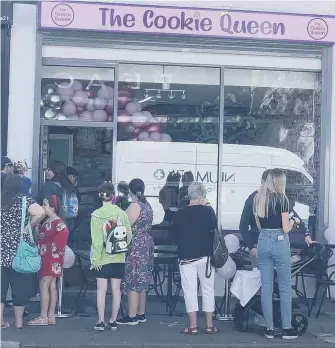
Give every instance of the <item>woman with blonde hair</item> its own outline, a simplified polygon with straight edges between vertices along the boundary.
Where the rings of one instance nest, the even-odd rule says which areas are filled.
[[[256,222],[260,230],[258,245],[258,265],[261,275],[262,286],[261,299],[264,317],[267,326],[267,330],[265,336],[270,339],[274,338],[273,313],[273,290],[274,270],[276,269],[278,279],[280,295],[280,306],[283,330],[282,339],[293,339],[297,338],[297,334],[293,329],[291,323],[292,315],[291,274],[291,262],[290,243],[288,234],[292,229],[295,223],[301,222],[296,218],[290,215],[289,201],[285,193],[286,183],[286,175],[284,171],[280,169],[273,169],[269,173],[264,183],[254,198],[253,207]]]

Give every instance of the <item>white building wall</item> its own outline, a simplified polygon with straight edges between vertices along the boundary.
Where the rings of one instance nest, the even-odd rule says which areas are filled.
[[[35,5],[15,3],[13,7],[13,24],[11,34],[10,57],[9,92],[8,129],[8,145],[7,149],[9,157],[14,161],[25,160],[30,168],[32,164],[33,146],[33,128],[34,114],[35,80],[36,50],[36,34],[37,24],[36,19],[37,13],[37,9]]]

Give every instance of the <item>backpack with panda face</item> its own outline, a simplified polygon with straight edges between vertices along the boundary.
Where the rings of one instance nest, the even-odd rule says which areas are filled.
[[[118,216],[116,220],[104,220],[103,227],[104,243],[105,249],[107,254],[111,254],[111,255],[115,254],[124,253],[128,251],[127,235],[127,231],[126,227],[122,223],[121,218]],[[95,216],[99,218],[99,216]]]

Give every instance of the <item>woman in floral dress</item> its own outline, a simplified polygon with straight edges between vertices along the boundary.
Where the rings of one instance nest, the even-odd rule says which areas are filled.
[[[63,267],[65,250],[69,233],[67,226],[59,216],[62,209],[61,201],[55,194],[50,197],[43,200],[43,207],[47,218],[41,228],[37,243],[42,260],[40,272],[40,284],[41,310],[40,317],[30,321],[27,325],[34,326],[44,326],[56,324],[55,315],[55,310],[57,302],[57,297],[56,280],[63,275]]]
[[[129,185],[130,194],[133,202],[128,208],[126,212],[132,227],[133,238],[126,258],[126,265],[125,276],[123,282],[123,292],[128,294],[128,315],[122,319],[116,322],[121,325],[135,325],[146,322],[145,312],[146,306],[146,294],[152,279],[152,274],[154,259],[154,243],[150,234],[153,218],[153,212],[151,207],[144,195],[145,186],[143,181],[139,179],[133,179]]]

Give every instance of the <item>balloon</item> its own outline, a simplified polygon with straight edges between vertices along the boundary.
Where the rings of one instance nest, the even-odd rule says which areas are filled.
[[[73,102],[69,101],[68,101],[64,103],[62,109],[65,115],[66,115],[70,116],[76,113],[76,106]]]
[[[77,91],[72,98],[72,101],[78,106],[85,106],[88,102],[88,97],[86,92],[84,91]]]
[[[85,110],[85,108],[81,106],[77,106],[76,111],[79,115],[80,114],[84,112]]]
[[[137,128],[133,131],[133,135],[136,136],[142,131],[141,128]]]
[[[118,123],[119,122],[123,125],[127,125],[130,121],[131,120],[131,116],[125,115],[119,115],[117,119],[118,119]]]
[[[219,275],[220,276],[224,279],[228,280],[229,279],[230,279],[235,275],[236,271],[236,265],[232,258],[229,256],[226,262],[223,267],[222,267],[217,270]]]
[[[101,97],[98,97],[94,99],[94,103],[95,109],[99,110],[103,110],[105,108],[107,103],[105,99]]]
[[[135,112],[131,118],[131,121],[134,126],[139,128],[144,127],[150,122],[150,118],[146,115],[140,112]]]
[[[95,109],[95,99],[90,99],[92,98],[88,99],[88,104],[87,102],[86,109],[89,111],[94,111]]]
[[[125,107],[126,112],[127,111],[129,115],[132,115],[137,112],[140,112],[142,108],[141,106],[142,105],[137,102],[132,102],[128,103]],[[149,116],[147,115],[146,115],[147,117]]]
[[[113,99],[111,99],[107,100],[107,101],[105,109],[109,114],[112,114],[114,110],[114,103]]]
[[[76,121],[74,120],[79,120],[79,119],[78,115],[71,115],[73,116],[69,116],[68,115],[67,120],[71,120]]]
[[[47,84],[43,86],[42,87],[42,94],[46,94],[46,95],[56,92],[57,89],[55,85],[51,84]]]
[[[133,92],[132,94],[132,89],[129,88],[129,86],[121,86],[123,87],[119,88],[118,92],[118,96],[128,96],[126,97],[132,98]]]
[[[149,133],[160,132],[161,128],[160,124],[153,124],[149,125],[147,129],[146,129]]]
[[[51,120],[49,119],[54,119],[56,116],[56,110],[54,110],[50,108],[48,109],[46,109],[45,108],[44,113],[42,117],[44,117],[46,119]]]
[[[58,85],[57,90],[58,93],[60,94],[63,101],[69,101],[73,96],[75,92],[74,88],[70,85],[72,84],[67,82],[62,82],[62,83]]]
[[[66,245],[64,257],[64,262],[63,266],[64,268],[68,268],[72,267],[75,261],[75,255],[71,248],[70,248],[67,246]]]
[[[328,228],[325,232],[324,235],[325,239],[329,242],[329,240],[333,237],[335,237],[335,231],[332,230]]]
[[[94,94],[93,93],[92,91],[88,90],[86,90],[87,96],[90,98],[92,98]]]
[[[92,114],[92,120],[94,121],[101,122],[105,122],[107,119],[107,114],[105,110],[95,110]]]
[[[61,107],[62,103],[61,95],[58,93],[54,92],[49,94],[48,93],[46,100],[46,104],[51,107],[57,109],[59,109]]]
[[[148,136],[150,136],[148,132],[144,131],[143,131],[139,133],[137,139],[140,141],[142,141],[148,138],[150,137]]]
[[[161,136],[161,142],[172,142],[172,139],[170,135],[165,133],[162,133]]]
[[[77,81],[79,80],[74,80],[73,83],[72,88],[73,86],[74,91],[82,91],[83,88],[81,82]]]
[[[154,132],[152,133],[151,133],[150,137],[152,141],[156,141],[157,142],[161,141],[161,134],[158,132]]]
[[[86,121],[92,121],[92,113],[89,111],[85,111],[79,116],[79,120]]]
[[[112,99],[114,94],[114,89],[112,87],[108,86],[104,86],[100,88],[97,93],[97,96],[106,99]]]
[[[131,102],[131,98],[126,95],[118,95],[118,103],[119,109],[123,109],[125,108],[127,104]]]
[[[65,115],[61,113],[60,112],[57,116],[57,120],[65,120],[63,121],[67,120],[70,120],[70,116],[68,117]]]
[[[237,236],[233,234],[229,234],[224,237],[224,239],[229,253],[234,253],[239,249],[240,245],[240,244],[239,240]]]
[[[128,125],[125,129],[125,131],[129,133],[133,133],[135,131],[135,127],[134,126],[130,124],[131,125]]]

